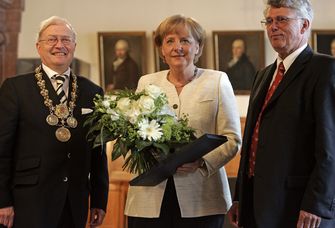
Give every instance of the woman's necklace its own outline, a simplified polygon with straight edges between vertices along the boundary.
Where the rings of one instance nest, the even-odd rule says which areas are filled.
[[[198,69],[199,68],[195,67],[194,72],[191,78],[189,80],[188,79],[186,83],[178,85],[174,85],[176,89],[182,88],[186,85],[192,81],[193,81],[196,76],[198,72]],[[170,74],[170,70],[168,73],[168,77]]]
[[[38,66],[35,70],[35,77],[37,81],[37,85],[38,85],[40,89],[40,93],[44,99],[44,104],[49,110],[50,114],[46,118],[46,122],[51,126],[58,126],[57,131],[56,129],[55,135],[58,140],[62,142],[67,142],[71,137],[71,133],[69,128],[76,128],[78,123],[76,119],[73,116],[73,112],[77,96],[77,79],[76,75],[71,72],[73,78],[72,85],[72,90],[70,94],[71,98],[68,106],[66,103],[62,103],[55,106],[53,106],[53,101],[49,97],[49,92],[45,86],[45,81],[42,77],[41,66]]]

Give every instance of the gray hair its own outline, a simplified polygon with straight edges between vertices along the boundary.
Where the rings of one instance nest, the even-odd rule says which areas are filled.
[[[115,44],[115,49],[119,48],[121,49],[125,49],[123,50],[129,51],[130,47],[129,49],[129,44],[126,40],[122,39],[118,40]]]
[[[265,16],[271,6],[272,7],[278,8],[282,7],[294,9],[299,17],[304,18],[309,20],[310,24],[312,23],[313,17],[313,10],[311,5],[310,0],[267,0],[267,6],[265,10],[264,9],[264,14]]]
[[[265,18],[270,7],[281,8],[281,7],[293,9],[296,12],[297,16],[303,19],[307,19],[309,22],[309,27],[306,32],[304,36],[307,40],[309,36],[310,36],[313,17],[313,12],[310,0],[267,0],[267,5],[265,11],[264,9],[264,14]]]
[[[41,22],[39,31],[37,35],[37,41],[39,40],[42,34],[49,26],[54,25],[65,25],[70,29],[73,34],[73,38],[75,42],[76,40],[76,33],[74,29],[67,19],[59,17],[60,16],[52,16]]]

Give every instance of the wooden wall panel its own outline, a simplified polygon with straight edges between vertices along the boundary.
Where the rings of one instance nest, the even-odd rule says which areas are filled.
[[[21,17],[22,11],[24,7],[24,0],[0,0],[0,86],[5,79],[5,78],[13,76],[16,74],[16,63],[18,52],[18,36],[21,29]]]

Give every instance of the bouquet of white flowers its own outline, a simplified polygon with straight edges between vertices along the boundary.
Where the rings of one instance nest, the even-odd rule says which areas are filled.
[[[173,148],[179,145],[187,143],[194,139],[194,130],[188,126],[188,120],[186,116],[178,119],[169,106],[167,98],[160,88],[154,85],[148,85],[144,90],[138,93],[128,90],[119,91],[103,96],[97,95],[94,101],[95,108],[93,113],[85,123],[91,126],[88,135],[89,140],[94,140],[94,147],[116,139],[112,153],[112,160],[118,159],[121,155],[125,158],[124,169],[126,168],[132,173],[142,174],[158,163],[158,162],[166,157]]]

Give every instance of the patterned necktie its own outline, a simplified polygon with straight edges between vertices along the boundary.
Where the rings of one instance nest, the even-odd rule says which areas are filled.
[[[56,92],[58,97],[60,101],[60,103],[66,103],[67,101],[67,97],[63,88],[63,85],[67,76],[65,75],[55,75],[51,78],[55,80],[56,80],[57,85],[56,88]]]
[[[259,130],[260,122],[263,112],[274,92],[278,86],[282,79],[285,71],[285,66],[284,68],[283,62],[280,62],[277,73],[273,82],[270,88],[267,93],[265,100],[260,113],[259,114],[256,124],[254,128],[249,154],[249,171],[248,173],[249,177],[254,176],[255,164],[257,147],[258,143]]]

